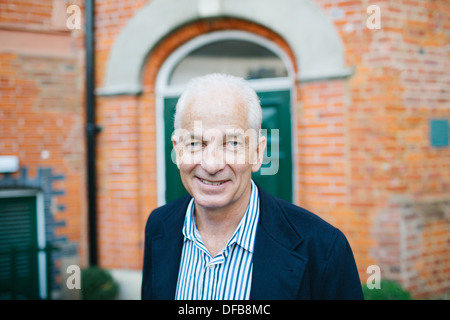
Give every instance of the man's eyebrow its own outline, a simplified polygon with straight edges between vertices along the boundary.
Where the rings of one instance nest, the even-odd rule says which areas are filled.
[[[220,138],[225,139],[230,139],[244,137],[247,135],[243,132],[239,131],[229,131],[231,132],[227,132]],[[197,134],[194,132],[192,132],[186,137],[190,140],[203,140],[206,138],[201,134]]]
[[[236,131],[238,132],[228,132],[225,134],[226,138],[232,138],[244,136],[245,134],[242,132]]]
[[[201,140],[204,138],[202,137],[204,136],[193,133],[190,133],[189,139],[190,138],[192,140]]]

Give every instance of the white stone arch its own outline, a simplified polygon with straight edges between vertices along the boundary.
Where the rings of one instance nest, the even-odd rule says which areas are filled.
[[[98,90],[98,94],[104,95],[135,94],[142,92],[142,80],[141,73],[149,53],[161,39],[178,27],[195,20],[216,17],[232,17],[247,20],[264,26],[279,34],[287,41],[293,52],[299,68],[297,79],[303,82],[351,76],[352,70],[345,65],[344,47],[337,31],[332,23],[312,0],[150,0],[134,17],[130,19],[117,38],[111,50],[107,64],[103,87]]]

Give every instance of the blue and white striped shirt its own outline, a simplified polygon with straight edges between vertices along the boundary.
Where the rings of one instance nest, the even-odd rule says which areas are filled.
[[[258,191],[255,183],[251,181],[252,189],[249,203],[247,209],[234,233],[223,250],[213,258],[205,246],[197,229],[194,217],[194,198],[189,203],[183,228],[184,240],[181,257],[175,299],[180,300],[246,300],[250,298],[253,264],[253,253],[255,237],[259,216],[259,200]]]

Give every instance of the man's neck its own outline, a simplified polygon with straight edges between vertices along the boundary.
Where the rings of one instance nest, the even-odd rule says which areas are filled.
[[[197,227],[204,243],[211,255],[213,257],[223,249],[228,241],[230,239],[247,209],[251,194],[251,183],[250,186],[242,196],[242,197],[235,202],[224,208],[217,208],[211,209],[195,205],[195,215],[194,215]]]

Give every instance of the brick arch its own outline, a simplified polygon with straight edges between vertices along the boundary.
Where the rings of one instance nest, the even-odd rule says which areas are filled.
[[[345,77],[351,74],[351,70],[345,66],[344,51],[339,35],[332,23],[325,16],[319,7],[311,0],[300,1],[294,0],[230,0],[226,1],[214,0],[215,6],[207,8],[201,5],[206,1],[192,0],[152,0],[132,18],[115,41],[108,60],[103,87],[98,90],[99,94],[107,95],[128,94],[137,94],[142,92],[142,83],[141,74],[149,53],[153,51],[160,41],[179,27],[200,19],[212,19],[230,17],[253,22],[275,32],[283,37],[292,49],[295,60],[299,66],[297,78],[303,81]],[[278,10],[273,10],[275,4]]]
[[[161,66],[168,57],[178,48],[185,43],[199,36],[210,32],[228,30],[245,31],[262,37],[272,42],[282,49],[290,59],[295,71],[293,72],[298,73],[298,67],[295,59],[295,55],[289,45],[283,37],[268,28],[252,22],[234,18],[220,18],[216,19],[205,19],[196,21],[183,26],[168,35],[161,41],[156,46],[149,55],[143,68],[142,75],[142,93],[153,93],[157,76]]]

